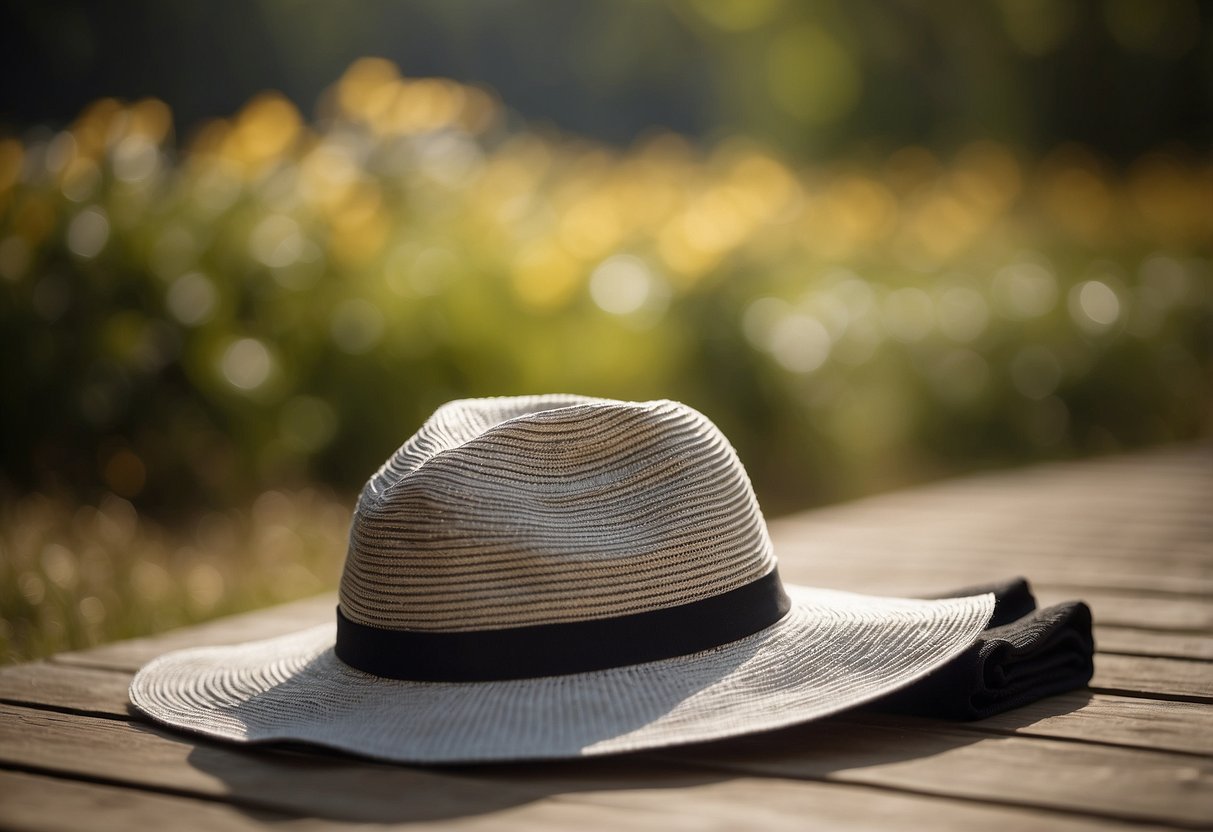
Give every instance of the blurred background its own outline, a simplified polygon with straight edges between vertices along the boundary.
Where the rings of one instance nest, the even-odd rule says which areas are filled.
[[[1213,9],[1190,0],[798,1],[787,0],[318,2],[314,0],[187,3],[9,0],[0,11],[0,609],[0,661],[13,661],[312,594],[337,583],[353,497],[371,472],[441,403],[453,397],[562,391],[629,399],[678,398],[708,414],[736,444],[768,516],[963,472],[1203,438],[1213,432]]]

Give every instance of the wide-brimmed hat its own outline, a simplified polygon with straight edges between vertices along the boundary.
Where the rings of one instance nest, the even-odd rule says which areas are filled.
[[[930,601],[874,597],[781,584],[767,529],[744,468],[724,435],[704,415],[675,401],[624,402],[572,396],[539,396],[454,401],[440,408],[370,479],[356,504],[335,623],[249,644],[181,650],[153,660],[136,675],[129,690],[132,703],[159,722],[234,742],[301,741],[391,761],[435,763],[580,757],[714,739],[781,727],[842,711],[904,687],[952,659],[974,641],[993,613],[993,595]]]

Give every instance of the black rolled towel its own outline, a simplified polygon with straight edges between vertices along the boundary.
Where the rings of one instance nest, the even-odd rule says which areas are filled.
[[[954,595],[995,591],[997,603],[992,623],[965,652],[917,682],[872,704],[873,710],[966,720],[988,717],[1052,695],[1085,686],[1092,676],[1094,645],[1091,614],[1087,605],[1077,600],[1034,611],[1007,620],[1014,612],[1022,612],[1026,597],[1032,599],[1025,580],[1020,579],[996,587],[974,588]],[[1006,591],[1005,601],[998,590]]]

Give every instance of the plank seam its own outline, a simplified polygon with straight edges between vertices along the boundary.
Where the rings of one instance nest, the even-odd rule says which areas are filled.
[[[1213,696],[1205,696],[1194,694],[1173,694],[1160,692],[1142,691],[1137,691],[1113,687],[1089,686],[1089,690],[1094,693],[1106,694],[1130,698],[1166,701],[1182,702],[1213,705]]]
[[[1097,649],[1096,655],[1105,655],[1155,659],[1162,658],[1204,664],[1213,664],[1213,657],[1203,657],[1180,655],[1164,655],[1157,653],[1152,653],[1128,650],[1111,650]]]
[[[78,668],[123,674],[132,678],[139,668],[112,664],[90,662],[73,658],[62,658],[53,655],[44,658],[43,661],[65,667]]]
[[[1073,736],[1058,735],[1025,730],[961,724],[949,727],[959,731],[981,736],[1009,737],[1063,742],[1079,746],[1090,745],[1118,748],[1135,751],[1155,752],[1169,754],[1177,754],[1195,757],[1199,759],[1213,758],[1213,751],[1205,752],[1167,747],[1150,746],[1137,743],[1121,742]],[[856,722],[852,724],[864,725],[866,723]]]
[[[1207,601],[1207,594],[1192,590],[1165,589],[1157,586],[1149,587],[1133,587],[1121,585],[1097,585],[1055,582],[1044,582],[1032,581],[1033,590],[1051,592],[1096,592],[1102,594],[1123,596],[1127,599],[1146,597],[1164,601],[1171,600],[1189,600],[1201,602]]]
[[[30,701],[26,701],[9,697],[0,697],[0,704],[41,711],[60,713],[65,715],[104,719],[119,722],[145,722],[141,719],[137,719],[130,715],[120,715],[109,712],[95,711],[87,709]]]

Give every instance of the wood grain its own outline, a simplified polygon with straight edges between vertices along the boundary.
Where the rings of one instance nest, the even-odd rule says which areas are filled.
[[[1182,633],[1171,633],[1137,629],[1132,627],[1102,626],[1097,622],[1094,630],[1097,651],[1132,655],[1190,659],[1213,662],[1213,635]]]
[[[78,712],[85,714],[128,717],[128,689],[133,674],[122,670],[106,670],[41,661],[16,666],[0,667],[0,702]]]
[[[916,725],[907,719],[883,725],[842,719],[808,724],[765,737],[747,737],[692,749],[676,749],[662,754],[669,760],[713,767],[740,774],[760,774],[903,789],[918,793],[1064,810],[1090,815],[1169,823],[1202,829],[1213,816],[1213,760],[1185,755],[1013,736],[993,737],[978,741],[970,732],[938,725]]]
[[[1095,674],[1090,687],[1118,693],[1172,697],[1213,704],[1213,663],[1161,658],[1105,654],[1097,657]]]
[[[992,731],[1130,746],[1147,749],[1213,754],[1213,709],[1196,703],[1150,699],[1078,691],[1042,700],[1007,713],[972,723],[940,723],[949,729],[979,733]],[[127,695],[131,674],[120,670],[106,670],[44,662],[0,669],[0,701],[26,706],[47,708],[103,716],[131,718]]]
[[[751,738],[663,753],[657,758],[751,774],[846,782],[920,793],[1141,820],[1191,823],[1213,814],[1213,761],[1173,753],[1013,737],[979,737],[970,732],[938,726],[885,725],[834,720]],[[235,749],[124,721],[0,706],[0,762],[83,777],[97,774],[96,759],[104,758],[106,779],[212,795],[232,795],[254,807],[283,808],[278,791],[304,803],[300,810],[337,818],[364,811],[382,818],[383,804],[407,789],[426,795],[425,812],[447,813],[457,806],[482,805],[490,812],[498,803],[534,799],[552,788],[552,771],[541,779],[513,781],[505,789],[497,779],[473,782],[459,775],[317,755],[263,751],[254,756]],[[584,786],[597,773],[623,767],[632,777],[650,766],[635,758],[566,766],[568,782]],[[667,767],[651,766],[645,782],[685,788],[694,778]],[[1060,794],[1054,784],[1063,776],[1072,787]],[[1008,779],[1008,769],[1022,775]]]
[[[1100,832],[1121,826],[1107,821],[993,805],[942,801],[910,794],[878,793],[863,787],[740,777],[710,782],[680,791],[640,785],[580,793],[558,792],[536,802],[507,807],[489,814],[456,816],[419,822],[397,819],[373,823],[303,816],[286,810],[255,809],[225,802],[0,769],[0,826],[14,832],[56,832],[76,828],[107,832],[170,828],[175,832],[244,832],[288,828],[293,831],[386,829],[513,830],[615,832],[621,828],[667,832],[729,831],[738,829],[815,830],[925,829],[966,832],[976,829],[1039,832],[1043,825],[1058,832]],[[1132,829],[1150,832],[1174,827],[1132,824]]]

